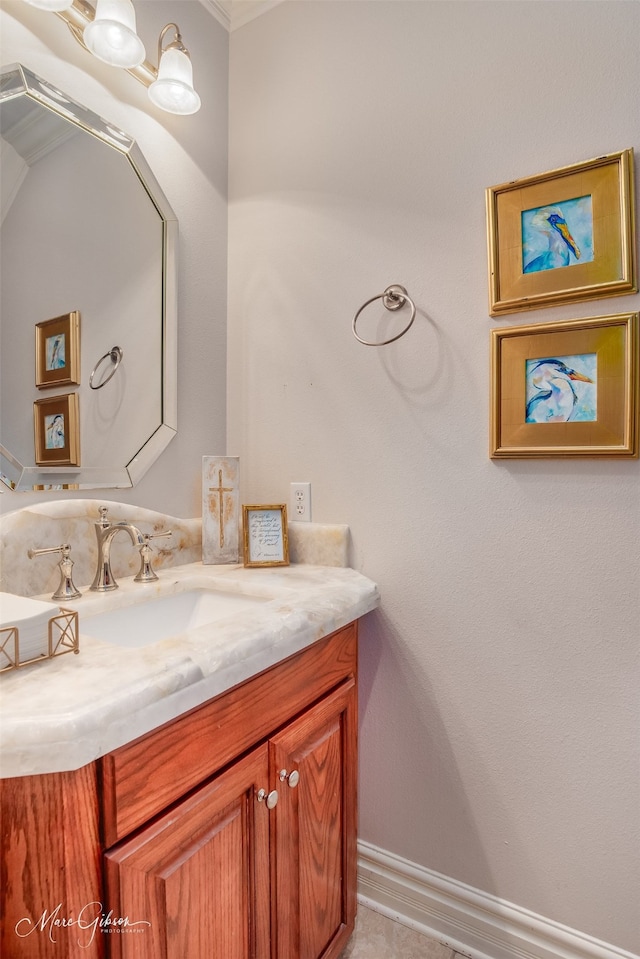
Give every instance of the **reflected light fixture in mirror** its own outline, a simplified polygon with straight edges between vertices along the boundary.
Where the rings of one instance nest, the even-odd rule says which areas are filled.
[[[190,56],[176,23],[167,23],[160,33],[158,48],[158,68],[146,60],[144,46],[136,32],[135,11],[132,0],[97,0],[95,8],[85,0],[24,0],[30,5],[53,12],[67,23],[74,38],[88,51],[104,62],[124,69],[147,87],[150,100],[161,109],[174,114],[191,115],[200,109],[201,101],[193,85],[193,73]],[[175,31],[175,38],[163,49],[163,40],[170,29]]]

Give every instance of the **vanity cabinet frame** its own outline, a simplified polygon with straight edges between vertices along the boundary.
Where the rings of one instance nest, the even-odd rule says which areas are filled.
[[[62,901],[64,913],[75,916],[80,905],[94,900],[115,914],[143,920],[150,889],[158,889],[158,871],[167,876],[182,868],[197,893],[199,847],[211,843],[204,871],[216,869],[216,848],[235,859],[236,891],[229,893],[240,915],[248,902],[250,916],[238,934],[243,942],[236,953],[220,937],[223,959],[337,959],[353,930],[356,908],[357,772],[357,625],[356,621],[198,707],[75,772],[2,781],[2,805],[20,819],[3,838],[2,861],[13,881],[6,885],[3,946],[14,959],[93,959],[146,954],[127,952],[129,941],[142,943],[144,936],[97,934],[89,948],[79,945],[77,927],[63,928],[54,946],[43,932],[18,940],[13,933],[16,921],[26,914],[36,919]],[[162,941],[152,955],[182,956],[196,948],[186,927],[178,931],[173,954]],[[19,886],[20,862],[37,862],[41,874],[32,889]],[[260,789],[279,792],[278,804],[270,810],[256,798]],[[56,818],[50,800],[65,787],[64,816]],[[301,777],[296,787],[279,777],[296,769]],[[56,834],[53,846],[41,825],[44,821]],[[171,895],[179,903],[180,885],[173,884]],[[238,869],[245,877],[237,886]]]
[[[91,763],[76,771],[0,779],[0,956],[23,959],[102,959],[105,955],[105,936],[96,935],[90,943],[91,929],[79,930],[76,924],[87,904],[102,901],[102,850],[100,842],[98,788],[96,763]],[[92,907],[87,913],[88,920],[97,914]]]

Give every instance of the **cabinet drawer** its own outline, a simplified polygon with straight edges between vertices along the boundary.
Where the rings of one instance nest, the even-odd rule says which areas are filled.
[[[355,676],[357,663],[357,623],[353,623],[184,715],[107,755],[99,761],[103,788],[103,840],[107,848],[126,836],[266,737],[348,676]]]

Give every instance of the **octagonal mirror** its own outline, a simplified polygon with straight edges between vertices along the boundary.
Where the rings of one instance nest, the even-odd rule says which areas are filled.
[[[0,360],[0,478],[11,490],[76,489],[133,486],[149,468],[176,433],[176,270],[177,220],[138,146],[131,138],[19,64],[2,70],[0,89],[0,126],[3,174],[2,181]]]

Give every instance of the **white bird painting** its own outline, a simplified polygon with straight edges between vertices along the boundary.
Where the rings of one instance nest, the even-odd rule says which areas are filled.
[[[575,421],[592,421],[596,420],[595,395],[595,378],[570,366],[567,361],[575,359],[572,356],[531,360],[527,361],[526,378],[527,393],[526,416],[526,423],[555,423]],[[592,384],[590,392],[586,395],[578,395],[577,383]]]
[[[524,273],[536,272],[566,266],[570,264],[570,252],[579,260],[581,256],[581,252],[571,233],[564,217],[560,209],[556,207],[538,210],[531,220],[531,227],[537,230],[545,236],[548,246],[546,250],[525,264]]]
[[[585,196],[563,202],[561,207],[557,205],[549,205],[522,212],[522,238],[523,274],[529,274],[571,266],[593,260],[593,225],[591,196]]]

